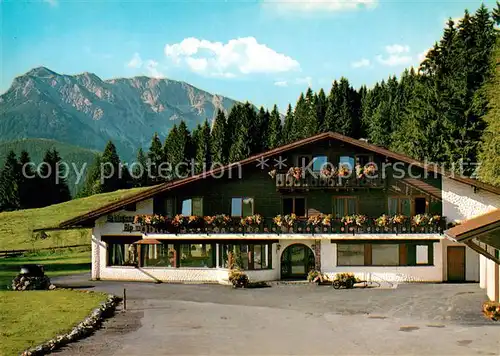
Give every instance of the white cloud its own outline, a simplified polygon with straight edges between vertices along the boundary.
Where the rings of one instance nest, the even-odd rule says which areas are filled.
[[[281,87],[286,87],[288,86],[288,82],[286,81],[277,81],[273,83],[275,84],[273,85]]]
[[[46,3],[53,7],[54,7],[58,5],[58,0],[42,0],[43,3]]]
[[[163,73],[158,69],[158,62],[153,60],[147,60],[144,66],[149,76],[155,78],[163,78],[165,77]]]
[[[312,86],[312,78],[309,76],[306,77],[298,78],[295,79],[295,84],[301,85],[303,84],[307,84],[309,88],[310,87]]]
[[[354,68],[359,68],[366,67],[370,66],[371,63],[369,59],[364,58],[357,61],[355,61],[351,63],[351,66]]]
[[[155,78],[163,78],[166,76],[159,70],[159,63],[153,59],[143,60],[142,59],[139,53],[135,52],[130,61],[125,64],[129,68],[137,69],[141,69],[147,76]]]
[[[238,75],[243,75],[259,73],[280,73],[296,70],[300,70],[300,66],[298,62],[285,54],[279,53],[264,44],[258,43],[254,37],[247,37],[234,39],[230,40],[226,43],[210,41],[191,37],[185,39],[179,43],[171,44],[167,44],[164,49],[165,55],[174,63],[180,66],[185,66],[194,72],[207,76],[234,77]]]
[[[143,62],[139,53],[135,52],[131,60],[127,63],[127,67],[132,68],[139,68],[142,66]]]
[[[308,76],[304,77],[300,77],[293,79],[295,80],[287,81],[288,80],[275,81],[274,84],[276,86],[283,87],[287,87],[290,85],[302,85],[307,84],[309,88],[310,87],[312,86],[312,77]]]
[[[396,54],[407,53],[410,51],[410,47],[408,45],[392,44],[394,45],[389,45],[385,47],[386,52],[389,54]]]
[[[405,65],[412,62],[412,57],[407,53],[410,51],[410,47],[407,45],[394,44],[392,45],[385,46],[385,49],[387,56],[380,55],[376,56],[377,61],[382,65],[391,66]]]
[[[302,11],[306,12],[325,11],[333,12],[337,11],[354,10],[368,8],[375,8],[378,4],[378,0],[263,0],[262,2],[263,6],[273,8],[274,10],[288,12]]]

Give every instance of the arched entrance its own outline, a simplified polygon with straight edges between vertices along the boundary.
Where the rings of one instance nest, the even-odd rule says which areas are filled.
[[[281,256],[281,279],[306,279],[309,271],[315,267],[315,261],[313,251],[307,246],[303,244],[293,244],[287,247],[286,247]]]

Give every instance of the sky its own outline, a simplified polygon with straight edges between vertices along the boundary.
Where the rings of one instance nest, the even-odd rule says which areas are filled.
[[[0,46],[0,92],[6,92],[15,77],[41,65],[61,74],[94,73],[103,79],[144,75],[185,81],[201,89],[235,99],[269,107],[277,103],[283,113],[289,103],[295,103],[299,94],[310,86],[314,90],[324,89],[328,94],[333,80],[345,76],[355,88],[363,84],[370,85],[393,74],[399,75],[405,68],[418,65],[428,49],[440,38],[447,18],[460,19],[465,8],[474,13],[480,1],[356,0],[285,0],[239,1],[225,0],[188,1],[50,0],[29,1],[19,0],[0,0],[1,41]],[[494,0],[484,2],[491,9],[494,4]]]

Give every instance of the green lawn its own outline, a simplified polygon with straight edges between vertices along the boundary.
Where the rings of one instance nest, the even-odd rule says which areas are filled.
[[[38,209],[31,209],[0,213],[0,250],[29,249],[35,249],[58,246],[82,244],[90,244],[90,231],[87,229],[56,231],[47,231],[48,237],[44,239],[36,238],[39,234],[32,234],[33,229],[48,227],[55,227],[62,222],[142,191],[149,188],[133,188],[135,189],[122,190],[69,201],[64,203],[54,205]]]
[[[26,264],[40,264],[44,265],[45,272],[50,277],[59,276],[90,271],[91,261],[91,253],[90,248],[78,248],[76,249],[66,249],[53,252],[47,252],[28,255],[18,257],[0,258],[0,290],[6,290],[10,285],[12,280],[18,273],[21,265]]]
[[[23,292],[5,291],[0,291],[0,355],[15,355],[30,347],[40,344],[61,333],[69,331],[87,316],[95,308],[102,302],[106,300],[106,295],[101,293],[85,293],[69,290],[55,290],[53,291],[27,291]]]

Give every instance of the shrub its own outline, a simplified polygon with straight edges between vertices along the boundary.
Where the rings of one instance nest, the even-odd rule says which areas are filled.
[[[235,269],[234,269],[230,271],[229,276],[229,280],[232,284],[234,288],[245,288],[247,287],[249,283],[249,279],[247,275],[243,272],[239,270]]]
[[[491,301],[487,301],[483,303],[483,312],[485,316],[493,320],[500,320],[500,303]]]

